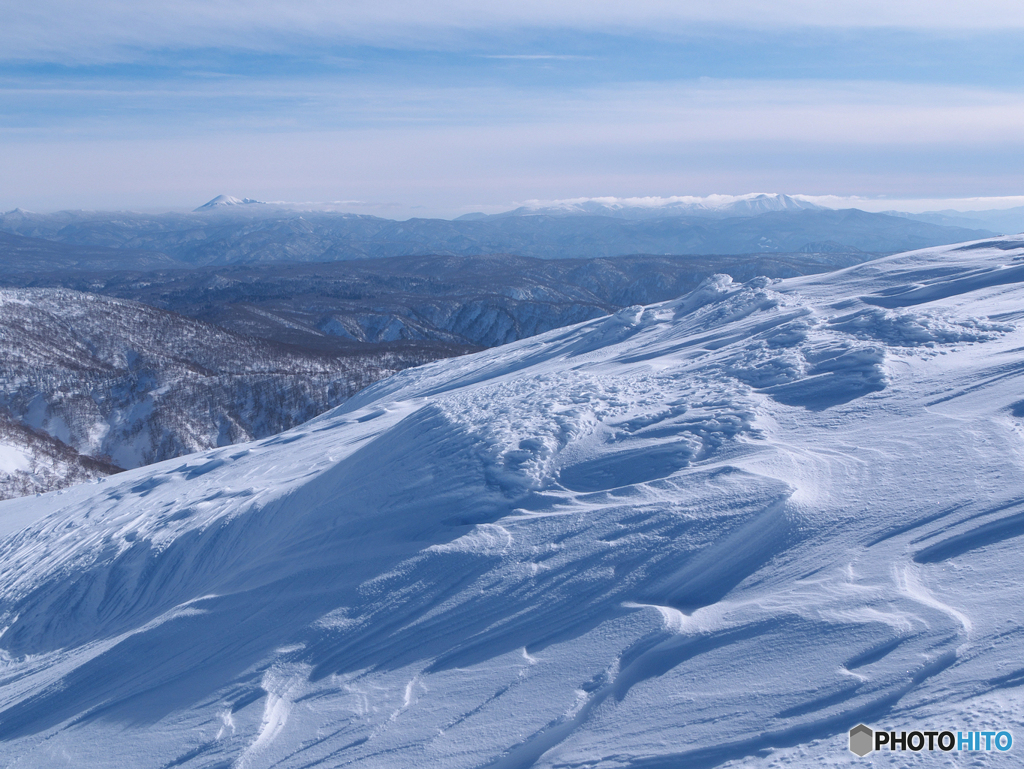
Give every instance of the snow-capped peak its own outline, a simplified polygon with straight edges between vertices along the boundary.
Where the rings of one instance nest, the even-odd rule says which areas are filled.
[[[530,215],[571,216],[592,215],[642,219],[677,216],[751,216],[776,211],[792,211],[824,208],[798,195],[794,196],[778,193],[750,193],[740,195],[676,196],[662,197],[654,196],[621,198],[615,197],[588,197],[554,200],[530,200],[511,211],[495,215],[500,217]]]
[[[256,204],[264,204],[264,201],[260,201],[255,199],[245,198],[240,199],[232,196],[223,195],[219,195],[201,206],[195,209],[195,211],[202,211],[230,206],[234,206]]]

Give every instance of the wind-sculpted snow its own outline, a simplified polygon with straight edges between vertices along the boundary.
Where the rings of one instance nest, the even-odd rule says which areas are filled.
[[[639,307],[488,351],[406,370],[363,391],[338,408],[278,436],[158,464],[64,492],[0,504],[0,740],[9,766],[192,767],[673,767],[850,765],[846,731],[860,721],[884,728],[1013,728],[1022,717],[1020,550],[1024,528],[1021,283],[974,277],[1012,271],[1021,249],[934,250],[895,256],[824,276],[738,283],[719,275],[679,300]],[[906,294],[903,286],[928,286],[934,299],[890,306],[877,301]]]

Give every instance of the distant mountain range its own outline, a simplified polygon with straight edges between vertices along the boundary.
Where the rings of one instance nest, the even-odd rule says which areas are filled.
[[[870,255],[829,252],[826,243],[820,253],[703,257],[623,257],[589,260],[544,260],[506,255],[471,257],[410,257],[295,265],[245,265],[149,271],[73,273],[0,277],[8,286],[61,287],[132,300],[205,321],[234,332],[312,350],[335,352],[351,350],[355,344],[418,341],[473,347],[491,347],[616,311],[622,307],[665,300],[690,291],[712,274],[727,273],[739,281],[761,275],[778,278],[817,273],[861,262]]]
[[[191,266],[269,263],[324,262],[396,256],[469,256],[506,254],[547,259],[608,257],[639,254],[662,255],[791,253],[818,249],[821,242],[834,251],[888,253],[989,237],[994,231],[930,223],[904,217],[847,210],[820,209],[785,196],[755,196],[736,199],[717,207],[695,208],[685,201],[660,207],[658,218],[650,218],[652,208],[582,206],[588,211],[522,212],[470,220],[413,219],[401,221],[327,211],[294,210],[285,206],[215,199],[193,213],[161,214],[82,212],[34,214],[18,210],[0,215],[0,231],[71,246],[153,252],[163,259]],[[3,260],[1,269],[7,272],[25,271],[20,262]],[[38,245],[40,262],[57,258],[44,253],[49,246]],[[155,267],[133,254],[139,268]],[[20,242],[14,247],[26,249],[34,244]]]
[[[826,209],[783,194],[732,197],[570,201],[462,220],[414,219],[404,222],[221,195],[192,212],[160,214],[89,212],[30,213],[18,210],[0,216],[0,286],[0,354],[0,498],[43,491],[194,451],[273,435],[338,404],[362,387],[409,366],[519,339],[614,312],[623,307],[677,298],[718,272],[740,280],[790,277],[850,266],[889,252],[984,238],[990,233],[955,222]]]
[[[887,210],[886,214],[944,226],[967,227],[983,227],[1007,235],[1024,232],[1024,206],[1006,209],[995,209],[965,212],[953,210],[946,210],[913,214]]]
[[[581,198],[551,201],[532,201],[511,210],[495,214],[472,213],[461,216],[458,220],[476,221],[517,216],[603,216],[628,219],[654,219],[675,216],[722,218],[753,216],[778,211],[833,210],[819,205],[803,196],[792,196],[776,193],[753,193],[744,195],[725,195],[617,198],[613,197]],[[880,212],[887,215],[949,227],[993,230],[1002,234],[1013,234],[1024,231],[1024,206],[1015,208],[972,211],[946,210],[911,213],[895,210]]]
[[[85,271],[131,269],[147,270],[186,266],[181,262],[157,251],[128,248],[112,248],[98,245],[67,243],[35,237],[29,237],[0,231],[0,275],[17,273],[22,274],[44,271]]]
[[[604,216],[628,219],[654,219],[678,216],[721,218],[754,216],[770,212],[812,210],[829,210],[814,203],[780,193],[752,193],[738,196],[727,195],[620,198],[583,198],[555,201],[534,201],[507,212],[490,215],[474,213],[461,216],[458,220],[476,220],[536,215],[559,216]]]

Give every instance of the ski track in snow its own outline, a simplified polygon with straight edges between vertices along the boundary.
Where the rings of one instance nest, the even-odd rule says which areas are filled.
[[[883,728],[1010,728],[1022,718],[1020,549],[1024,532],[1023,328],[1024,242],[1004,240],[902,254],[827,275],[737,284],[720,275],[676,301],[640,307],[489,351],[405,371],[368,389],[341,407],[277,437],[182,458],[48,495],[0,503],[0,737],[5,766],[190,767],[588,767],[849,766],[845,731],[861,721]]]

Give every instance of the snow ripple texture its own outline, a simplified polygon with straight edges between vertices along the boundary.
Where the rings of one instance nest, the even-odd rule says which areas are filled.
[[[590,767],[847,766],[855,760],[846,750],[846,730],[862,720],[889,729],[1013,726],[1024,716],[1020,558],[1024,521],[1024,361],[1024,242],[1004,240],[903,254],[823,276],[737,284],[719,275],[678,301],[636,308],[489,351],[408,370],[296,429],[268,439],[173,460],[54,494],[0,503],[0,736],[4,766],[25,767]]]

